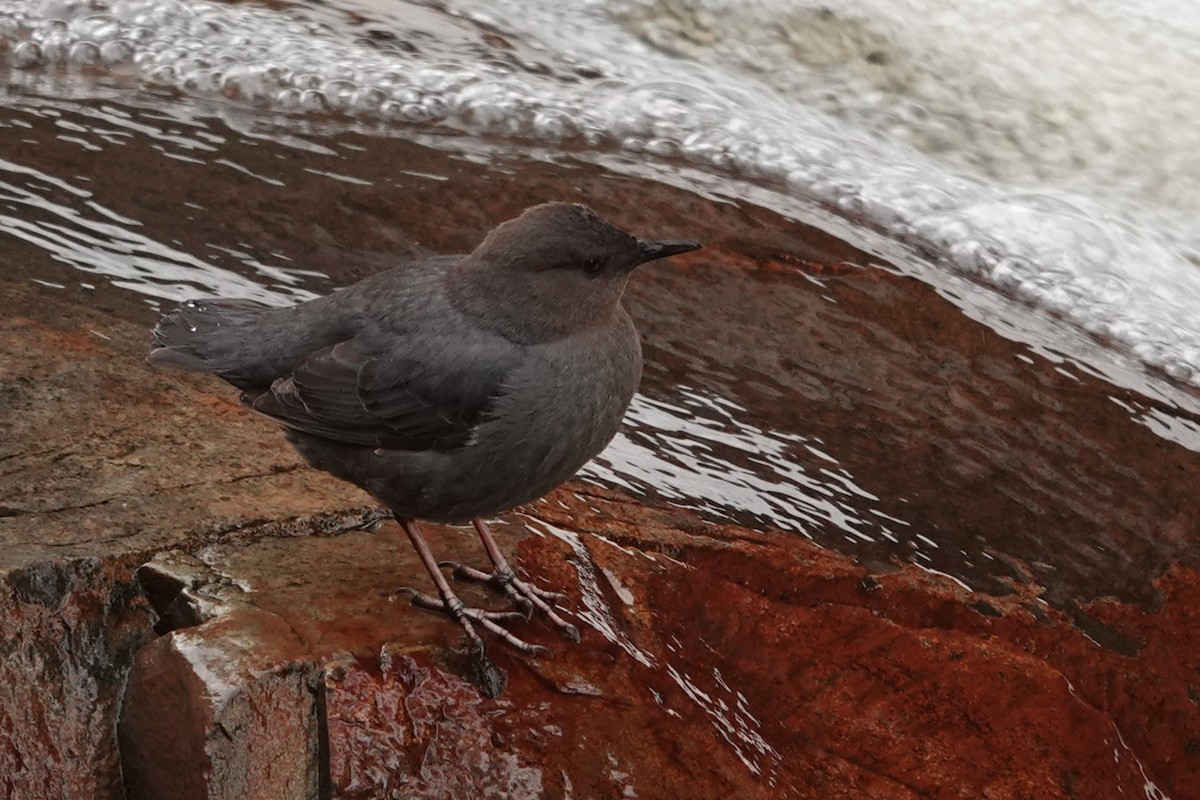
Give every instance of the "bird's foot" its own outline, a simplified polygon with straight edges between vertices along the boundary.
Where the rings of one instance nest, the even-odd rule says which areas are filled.
[[[487,572],[454,561],[444,561],[439,563],[439,567],[453,567],[453,578],[489,584],[503,591],[515,604],[533,607],[533,597],[540,598],[543,602],[564,603],[569,600],[568,596],[562,593],[542,589],[518,578],[511,568]]]
[[[457,562],[445,561],[439,563],[439,567],[453,567],[452,576],[456,579],[484,583],[500,589],[517,606],[525,609],[526,619],[535,608],[563,633],[565,637],[574,642],[580,642],[580,635],[577,627],[561,618],[549,603],[566,603],[569,598],[564,594],[542,589],[517,577],[511,568],[506,566],[489,573]]]
[[[483,641],[475,630],[473,623],[477,624],[490,633],[494,634],[506,643],[526,655],[535,656],[550,653],[547,648],[524,641],[501,626],[500,622],[521,619],[528,619],[526,615],[516,611],[494,611],[466,606],[458,597],[452,594],[445,600],[423,593],[408,587],[403,587],[396,592],[409,594],[413,605],[423,608],[447,614],[462,626],[473,650],[481,654],[484,650]]]

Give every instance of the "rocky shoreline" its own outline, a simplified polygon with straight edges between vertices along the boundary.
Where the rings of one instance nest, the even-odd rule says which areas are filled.
[[[531,662],[492,647],[510,682],[500,700],[481,699],[456,657],[456,628],[391,597],[421,573],[394,523],[381,524],[369,497],[301,465],[273,428],[252,417],[216,381],[151,371],[142,362],[154,311],[133,294],[106,284],[79,290],[75,274],[34,248],[7,242],[0,305],[0,789],[13,798],[555,797],[1104,798],[1119,795],[1184,798],[1200,783],[1200,579],[1195,556],[1199,455],[1157,436],[1123,409],[1151,401],[1025,351],[914,280],[868,265],[878,261],[821,231],[641,181],[538,163],[509,178],[463,161],[450,181],[405,198],[354,187],[332,202],[291,186],[293,206],[268,205],[243,185],[203,201],[279,240],[317,228],[312,263],[350,257],[336,282],[376,268],[394,251],[462,249],[491,224],[538,200],[581,195],[632,230],[703,231],[707,249],[632,287],[629,302],[646,338],[650,397],[681,381],[735,398],[760,423],[838,443],[839,462],[876,496],[877,508],[963,554],[960,581],[916,566],[888,545],[838,548],[835,534],[805,537],[576,481],[498,526],[519,567],[544,585],[565,587],[586,632],[576,647],[534,622],[521,631],[554,655]],[[449,172],[433,151],[387,141],[374,154],[381,162]],[[470,536],[438,530],[445,557],[477,560]],[[970,547],[992,551],[1001,565],[975,571]]]

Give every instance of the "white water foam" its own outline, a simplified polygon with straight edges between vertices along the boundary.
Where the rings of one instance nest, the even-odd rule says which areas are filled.
[[[833,10],[811,3],[650,0],[595,0],[571,6],[520,0],[460,1],[443,12],[418,5],[354,2],[307,10],[153,0],[0,0],[0,35],[9,65],[22,69],[133,72],[148,84],[299,114],[347,114],[390,127],[447,128],[535,143],[622,149],[648,159],[680,159],[725,178],[724,193],[738,197],[762,185],[866,222],[948,269],[995,286],[1117,344],[1175,378],[1200,385],[1200,240],[1191,223],[1200,209],[1200,146],[1189,116],[1200,102],[1200,16],[1186,4],[1025,0],[1016,4],[852,1]]]

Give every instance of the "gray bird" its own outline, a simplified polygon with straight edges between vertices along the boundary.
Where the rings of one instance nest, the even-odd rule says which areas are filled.
[[[454,577],[489,582],[526,611],[536,608],[572,640],[579,640],[576,628],[559,617],[550,604],[564,597],[517,578],[482,519],[537,499],[574,474],[612,440],[640,380],[642,360],[638,333],[620,301],[631,272],[643,263],[699,248],[693,241],[638,241],[583,205],[553,203],[536,206],[493,230],[471,254],[432,257],[377,274],[331,295],[283,309],[243,299],[189,301],[163,317],[153,331],[152,363],[213,374],[242,390],[243,403],[283,426],[287,437],[310,464],[363,488],[385,505],[403,527],[438,590],[441,599],[410,590],[414,604],[447,613],[461,624],[477,654],[484,651],[473,622],[529,655],[545,650],[519,639],[498,623],[526,615],[466,607],[453,591],[419,529],[417,519],[449,523],[472,522],[494,567],[490,573],[455,564]]]

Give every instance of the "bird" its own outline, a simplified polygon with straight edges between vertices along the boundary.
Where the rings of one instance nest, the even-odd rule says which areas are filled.
[[[154,365],[211,374],[240,389],[243,405],[281,426],[285,436],[311,466],[358,486],[382,503],[406,532],[438,594],[405,589],[414,605],[450,615],[461,627],[472,651],[483,654],[485,648],[476,626],[529,656],[547,651],[524,640],[503,626],[536,610],[568,638],[579,642],[579,630],[554,610],[567,596],[535,586],[517,575],[498,546],[485,519],[540,498],[577,472],[613,440],[643,374],[639,333],[621,301],[628,279],[640,264],[699,249],[697,241],[636,239],[581,203],[552,202],[534,206],[491,230],[470,254],[424,257],[400,264],[325,296],[283,308],[237,297],[185,301],[157,321],[148,360]],[[490,571],[435,559],[421,528],[423,521],[473,525],[491,564]],[[505,612],[470,607],[460,600],[441,569],[451,565],[454,579],[482,581],[503,592],[514,606]]]

